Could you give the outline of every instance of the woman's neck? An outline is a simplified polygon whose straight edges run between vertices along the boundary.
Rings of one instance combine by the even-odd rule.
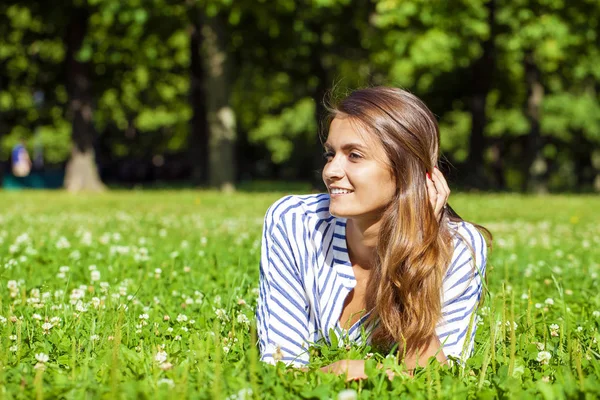
[[[346,240],[350,258],[353,264],[357,264],[364,269],[371,269],[375,263],[376,257],[376,250],[381,220],[370,220],[348,219],[346,226]]]

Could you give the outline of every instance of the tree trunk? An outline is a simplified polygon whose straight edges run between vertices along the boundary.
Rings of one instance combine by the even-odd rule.
[[[192,27],[190,45],[190,53],[191,57],[190,70],[190,98],[193,114],[191,121],[190,132],[188,140],[189,149],[188,153],[190,164],[192,168],[191,176],[192,180],[195,185],[202,185],[207,184],[209,180],[208,171],[208,128],[206,98],[206,92],[203,78],[205,74],[201,56],[202,46],[202,41],[200,17],[199,11],[195,8],[190,9],[190,20]]]
[[[227,36],[225,30],[225,25],[218,16],[210,17],[203,15],[201,32],[202,36],[202,51],[204,66],[204,86],[206,93],[207,116],[209,132],[208,146],[209,152],[209,182],[212,186],[217,187],[224,191],[235,191],[235,163],[236,117],[230,104],[230,93],[231,87],[229,73],[231,57],[227,50],[226,45]]]
[[[544,94],[544,88],[540,81],[540,72],[535,63],[532,51],[528,51],[525,56],[525,75],[527,87],[527,102],[525,112],[530,124],[530,130],[527,139],[527,144],[525,157],[524,174],[526,178],[523,184],[523,190],[531,192],[541,194],[548,192],[546,177],[548,168],[547,163],[543,156],[542,151],[543,146],[540,128],[541,106]]]
[[[72,192],[83,191],[103,191],[105,187],[100,179],[95,161],[94,142],[95,132],[93,124],[93,109],[90,78],[87,64],[80,62],[76,58],[86,34],[89,15],[86,9],[75,8],[73,11],[66,35],[66,65],[67,89],[69,97],[69,111],[72,122],[72,139],[73,143],[72,154],[66,168],[64,185],[67,190]]]
[[[470,108],[472,119],[472,123],[471,134],[469,140],[469,148],[466,171],[466,181],[468,185],[479,188],[484,188],[487,184],[487,179],[484,172],[484,155],[486,144],[484,133],[487,122],[486,107],[487,98],[491,88],[495,66],[495,20],[496,0],[491,0],[487,2],[488,16],[488,24],[490,31],[490,35],[482,44],[483,53],[479,59],[475,61],[472,67],[472,94],[470,104]]]

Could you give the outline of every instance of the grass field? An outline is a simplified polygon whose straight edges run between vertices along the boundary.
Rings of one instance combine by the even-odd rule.
[[[361,398],[600,398],[600,293],[600,197],[553,196],[536,198],[513,195],[452,195],[451,204],[465,219],[480,223],[492,231],[495,239],[488,270],[489,295],[479,313],[475,354],[464,368],[432,365],[418,371],[414,378],[399,377],[391,381],[373,366],[379,361],[391,365],[394,360],[373,356],[368,363],[369,380],[346,383],[343,378],[312,371],[307,373],[259,363],[253,335],[254,312],[257,296],[261,225],[265,210],[281,193],[239,193],[231,196],[212,192],[119,191],[97,196],[74,196],[58,192],[0,193],[0,398],[210,398],[223,399],[338,398],[338,393]],[[311,365],[314,369],[341,357],[363,358],[370,348],[342,347],[316,349]]]

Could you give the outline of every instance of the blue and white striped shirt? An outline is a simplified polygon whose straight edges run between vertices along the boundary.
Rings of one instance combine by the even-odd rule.
[[[346,219],[333,217],[329,212],[329,194],[290,196],[278,200],[267,210],[263,230],[260,272],[260,292],[256,313],[260,352],[262,361],[273,363],[277,360],[296,365],[305,365],[309,362],[308,346],[323,339],[330,343],[330,329],[351,341],[358,342],[362,340],[361,331],[369,315],[364,316],[347,331],[341,328],[339,321],[345,298],[355,286],[356,282],[346,246]],[[474,226],[465,222],[450,223],[454,233],[454,255],[443,281],[442,296],[442,320],[435,329],[446,355],[464,359],[472,352],[477,321],[472,322],[471,332],[465,354],[462,353],[471,320],[482,292],[482,277],[485,272],[487,250],[484,238]],[[473,264],[473,252],[476,260]]]

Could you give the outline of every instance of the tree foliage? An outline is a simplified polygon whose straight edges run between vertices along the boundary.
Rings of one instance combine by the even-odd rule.
[[[600,18],[600,3],[593,0],[486,0],[445,2],[386,0],[363,2],[344,0],[263,1],[193,0],[181,1],[159,0],[66,0],[58,7],[44,1],[4,1],[0,7],[0,159],[7,160],[12,146],[21,138],[28,139],[27,146],[42,146],[47,163],[59,164],[70,158],[73,129],[68,90],[69,78],[66,68],[70,10],[85,9],[89,20],[76,60],[89,66],[96,147],[101,164],[128,159],[146,160],[173,153],[196,152],[187,160],[193,164],[212,157],[211,164],[198,163],[199,170],[229,168],[209,140],[217,134],[209,116],[231,106],[236,127],[231,146],[235,146],[238,176],[309,178],[316,165],[325,97],[331,88],[338,95],[351,88],[381,84],[403,87],[422,97],[440,119],[442,151],[450,163],[467,171],[479,171],[475,186],[531,190],[600,188],[600,106],[598,94],[600,51],[597,29]],[[227,57],[227,73],[219,90],[206,74],[212,62],[203,50],[207,36],[198,36],[211,20],[224,33],[219,53]],[[218,107],[213,101],[220,92],[228,92]],[[199,56],[204,66],[193,62]]]

